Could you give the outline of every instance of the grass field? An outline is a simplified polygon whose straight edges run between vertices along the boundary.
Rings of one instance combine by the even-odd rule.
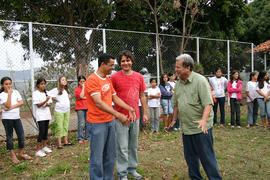
[[[223,128],[216,127],[213,129],[214,139],[214,145],[220,171],[225,180],[231,180],[248,179],[253,180],[270,178],[270,130],[264,132],[261,126],[248,128],[243,128],[239,129],[227,127]],[[54,151],[45,158],[38,158],[34,157],[32,161],[23,161],[15,165],[10,162],[9,154],[5,148],[5,143],[1,141],[0,148],[0,165],[4,167],[0,172],[0,179],[88,179],[89,165],[88,161],[89,155],[89,142],[81,145],[76,143],[76,132],[70,132],[70,140],[76,144],[74,146],[65,148],[61,150],[56,149],[56,139],[50,136],[50,146]],[[146,134],[140,132],[138,153],[139,161],[138,171],[148,179],[156,180],[163,179],[188,180],[188,175],[187,166],[183,154],[183,149],[181,135],[179,131],[168,133],[162,132],[158,135],[149,135],[149,130]],[[33,156],[35,152],[36,139],[28,138],[26,141],[26,146],[25,150],[28,154]],[[242,119],[242,125],[245,126],[246,119]],[[206,178],[205,174],[202,169],[202,175]]]

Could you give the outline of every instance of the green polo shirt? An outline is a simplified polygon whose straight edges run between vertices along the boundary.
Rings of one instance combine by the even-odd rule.
[[[201,121],[202,117],[205,106],[210,104],[213,105],[213,101],[211,93],[210,85],[205,77],[195,72],[191,72],[190,76],[188,78],[186,83],[181,79],[176,83],[175,87],[175,91],[172,98],[172,103],[178,107],[178,116],[182,130],[183,134],[188,135],[198,134],[202,132],[201,128],[198,128],[198,124],[192,123],[194,121]],[[213,111],[211,111],[210,115],[207,122],[207,129],[210,129],[213,125]]]

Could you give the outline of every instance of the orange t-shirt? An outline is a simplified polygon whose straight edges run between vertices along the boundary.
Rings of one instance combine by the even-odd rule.
[[[95,73],[92,73],[87,79],[85,85],[85,91],[88,108],[87,115],[87,121],[91,123],[103,123],[108,122],[113,120],[113,115],[106,112],[98,108],[95,103],[92,97],[90,97],[96,94],[101,94],[101,98],[103,102],[104,102],[111,107],[112,107],[112,95],[116,95],[116,93],[114,89],[111,81],[108,77],[104,78],[101,77]]]

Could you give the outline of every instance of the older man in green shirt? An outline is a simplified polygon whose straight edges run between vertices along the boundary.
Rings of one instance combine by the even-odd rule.
[[[189,175],[192,180],[203,179],[200,172],[200,161],[207,175],[210,180],[218,180],[222,179],[219,172],[214,150],[213,145],[212,127],[213,125],[213,110],[212,112],[213,101],[209,84],[205,77],[192,71],[194,64],[194,62],[191,56],[187,54],[182,54],[176,58],[176,65],[175,70],[180,79],[175,85],[174,94],[172,98],[172,102],[174,105],[174,120],[169,127],[173,127],[178,115],[182,129],[182,134],[184,150],[184,154],[188,167]]]

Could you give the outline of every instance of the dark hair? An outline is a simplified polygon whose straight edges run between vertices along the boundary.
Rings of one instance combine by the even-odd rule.
[[[98,67],[100,67],[102,63],[107,64],[109,63],[110,59],[116,59],[114,57],[108,54],[105,53],[101,55],[98,57]]]
[[[259,88],[262,89],[264,87],[264,83],[265,79],[264,78],[267,73],[267,71],[261,71],[260,73],[259,71],[258,80],[257,78]],[[268,79],[266,82],[268,83]]]
[[[168,74],[163,74],[160,79],[160,86],[161,84],[164,88],[166,84],[165,83],[163,79],[165,75],[166,75]]]
[[[64,86],[62,85],[61,84],[61,80],[63,77],[67,78],[64,76],[60,76],[57,82],[58,95],[62,95],[64,88],[66,90],[68,94],[70,94],[69,87],[68,89],[68,84]]]
[[[1,85],[3,85],[5,81],[10,80],[12,83],[12,79],[9,77],[3,77],[1,80]],[[0,92],[1,94],[4,90],[4,87],[1,87]]]
[[[121,60],[123,56],[127,56],[126,57],[131,59],[133,65],[135,63],[134,60],[135,59],[134,56],[131,51],[127,50],[122,50],[124,51],[119,52],[119,57],[117,62],[120,67],[121,63]]]
[[[40,83],[44,81],[46,85],[46,80],[43,78],[39,78],[38,80],[37,78],[36,86],[38,89],[38,86]],[[44,88],[44,92],[47,97],[47,93],[45,89]]]
[[[221,70],[222,73],[222,69],[219,67],[215,69],[215,73],[216,72],[219,70]]]
[[[238,79],[235,81],[238,82],[238,80],[241,80],[240,75],[238,71],[239,70],[233,70],[230,76],[231,83],[233,83],[233,75],[236,73],[238,73]]]
[[[85,76],[81,75],[79,76],[78,77],[78,82],[82,79],[86,80]]]
[[[170,77],[174,75],[174,73],[170,72],[169,74],[168,72],[168,77]]]
[[[258,73],[256,72],[251,72],[249,77],[249,81],[251,81],[253,76],[254,76]]]
[[[150,78],[150,84],[154,79],[156,82],[157,84],[157,79],[155,78]]]

